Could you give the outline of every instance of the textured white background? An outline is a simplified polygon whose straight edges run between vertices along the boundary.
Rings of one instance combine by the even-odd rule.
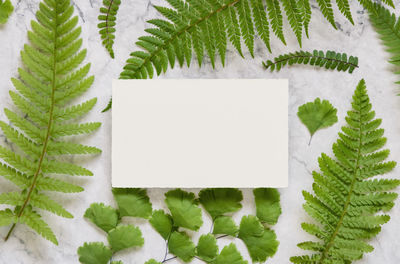
[[[300,223],[309,219],[302,209],[301,189],[310,190],[312,182],[311,171],[317,168],[317,159],[321,152],[331,153],[331,144],[335,141],[338,130],[350,105],[350,99],[356,85],[361,78],[365,78],[377,116],[382,118],[393,160],[400,161],[400,98],[395,96],[400,89],[394,82],[400,78],[393,74],[394,68],[387,63],[388,56],[372,28],[364,11],[354,0],[351,5],[355,23],[354,27],[336,12],[339,30],[332,29],[316,8],[313,0],[313,13],[310,34],[311,38],[304,41],[304,50],[330,49],[358,56],[360,61],[360,68],[351,75],[299,66],[272,74],[262,69],[261,61],[271,57],[260,41],[256,42],[255,60],[246,53],[246,59],[241,59],[231,48],[227,55],[227,66],[223,69],[219,63],[214,71],[208,61],[200,70],[194,62],[193,67],[170,70],[163,78],[288,78],[290,82],[290,104],[289,108],[290,138],[290,162],[289,188],[281,190],[283,213],[278,224],[274,227],[281,243],[277,255],[266,262],[273,264],[289,263],[288,258],[293,255],[304,253],[296,247],[297,243],[310,238],[300,228]],[[14,264],[21,263],[77,263],[76,249],[86,241],[105,241],[105,235],[81,217],[91,202],[114,204],[110,189],[110,153],[111,113],[100,114],[100,110],[106,105],[111,94],[111,80],[118,77],[128,53],[137,49],[134,43],[148,25],[145,21],[158,15],[153,7],[154,4],[163,4],[162,0],[139,0],[123,1],[119,15],[116,39],[116,59],[112,61],[101,45],[96,25],[100,0],[75,1],[76,11],[83,29],[84,46],[88,49],[88,61],[92,62],[92,72],[97,78],[92,88],[82,99],[98,96],[98,104],[86,119],[101,121],[104,125],[94,136],[82,138],[83,142],[103,148],[103,154],[95,159],[79,160],[95,173],[94,178],[74,179],[85,187],[86,191],[76,195],[55,195],[55,199],[60,202],[76,216],[72,221],[44,213],[44,217],[53,229],[61,244],[57,248],[22,225],[18,227],[8,242],[0,241],[0,263]],[[12,89],[10,77],[16,76],[17,69],[21,64],[19,53],[27,39],[27,31],[38,5],[38,0],[12,1],[16,8],[8,23],[0,28],[0,101],[2,107],[12,107],[7,90]],[[400,222],[399,203],[391,211],[392,220],[384,226],[378,237],[371,242],[376,250],[357,263],[370,264],[400,264]],[[308,147],[309,133],[296,116],[298,106],[316,97],[328,99],[338,108],[339,123],[330,128],[319,132],[314,136],[312,144]],[[145,235],[146,242],[143,248],[119,253],[116,257],[128,263],[142,264],[148,258],[163,259],[165,244],[145,221],[135,220]],[[272,45],[274,55],[299,49],[292,33],[286,27],[288,47],[284,46],[274,38]],[[238,222],[241,215],[254,213],[251,190],[244,191],[244,209],[234,216]],[[151,189],[149,193],[155,208],[162,208],[163,193],[167,190]],[[12,185],[0,178],[0,192],[14,190]],[[208,232],[210,224],[206,214],[205,223],[200,233]],[[244,256],[248,258],[247,252],[241,242],[236,241]],[[0,110],[0,120],[6,120],[4,113]],[[399,168],[389,176],[398,177]],[[7,228],[0,228],[0,234],[5,235]],[[219,243],[224,244],[230,243],[228,239]],[[2,145],[7,143],[2,135]]]

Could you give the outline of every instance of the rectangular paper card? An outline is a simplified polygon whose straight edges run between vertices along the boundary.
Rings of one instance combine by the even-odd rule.
[[[240,79],[164,80],[114,80],[113,86],[112,131],[112,187],[190,187],[194,188],[213,187],[286,187],[288,183],[288,80]]]

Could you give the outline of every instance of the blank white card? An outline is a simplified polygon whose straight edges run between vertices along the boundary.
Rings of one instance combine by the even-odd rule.
[[[288,181],[288,80],[245,79],[215,80],[169,80],[114,80],[113,86],[112,131],[112,187],[190,187],[194,188],[213,187],[287,187]]]

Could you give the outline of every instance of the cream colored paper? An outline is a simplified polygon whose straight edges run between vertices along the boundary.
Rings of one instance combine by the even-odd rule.
[[[119,187],[286,187],[288,183],[288,80],[245,79],[213,80],[208,79],[174,80],[114,80],[113,85],[112,132],[112,187]]]

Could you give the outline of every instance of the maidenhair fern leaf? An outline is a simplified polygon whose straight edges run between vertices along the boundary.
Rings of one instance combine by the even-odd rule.
[[[316,98],[313,102],[309,102],[302,105],[298,108],[298,112],[297,114],[301,122],[306,126],[310,133],[310,138],[309,145],[310,145],[312,138],[316,131],[325,128],[330,127],[338,121],[337,113],[337,109],[327,100],[321,100],[320,98]]]
[[[398,47],[400,46],[400,18],[396,18],[395,14],[391,13],[390,11],[379,5],[375,5],[375,12],[370,12],[370,20],[379,36],[385,46],[387,51],[391,54],[391,59],[389,62],[393,64],[397,67],[400,66],[400,51]],[[400,85],[400,80],[399,82],[395,82]]]
[[[303,223],[302,228],[308,233],[317,237],[321,241],[315,242],[309,241],[298,244],[301,249],[315,251],[313,255],[298,256],[290,258],[293,263],[314,263],[318,264],[331,263],[349,263],[362,258],[364,253],[374,250],[365,240],[376,236],[381,231],[381,226],[391,218],[384,214],[376,214],[390,209],[394,204],[397,194],[390,191],[400,184],[399,180],[372,178],[391,171],[397,163],[391,161],[384,162],[389,155],[389,150],[381,150],[387,140],[383,136],[383,129],[378,129],[381,119],[375,119],[375,115],[368,97],[364,80],[362,80],[357,87],[353,97],[352,108],[348,113],[346,118],[347,126],[344,126],[339,134],[339,138],[333,147],[334,159],[323,153],[319,159],[319,165],[321,172],[313,172],[314,180],[313,189],[314,195],[304,190],[303,194],[306,201],[303,207],[308,214],[316,220],[318,224]]]
[[[5,224],[13,224],[5,240],[9,238],[17,223],[25,224],[47,239],[56,244],[57,240],[51,229],[42,219],[36,209],[43,209],[63,217],[72,218],[72,215],[59,204],[40,191],[54,191],[66,193],[82,192],[83,188],[51,177],[52,174],[58,174],[82,176],[92,176],[92,172],[82,167],[58,159],[59,155],[82,154],[95,154],[100,153],[99,149],[62,140],[64,136],[68,136],[91,133],[99,127],[101,123],[93,123],[77,124],[70,121],[84,115],[94,107],[96,99],[89,100],[79,105],[70,106],[69,102],[85,92],[92,84],[95,78],[87,77],[90,65],[78,68],[85,58],[86,50],[81,50],[82,41],[79,37],[82,29],[77,27],[78,17],[73,17],[74,9],[69,0],[48,0],[41,3],[36,14],[37,21],[32,21],[32,30],[27,33],[32,45],[25,45],[21,55],[25,67],[19,69],[19,79],[11,79],[17,91],[10,91],[10,95],[19,112],[15,112],[5,108],[5,113],[13,126],[1,121],[0,126],[5,136],[19,149],[15,152],[5,147],[0,147],[0,175],[15,184],[21,191],[0,194],[0,203],[16,207],[13,211],[7,209],[0,211],[0,223]]]
[[[117,14],[121,0],[103,0],[103,5],[100,9],[100,13],[101,13],[98,17],[99,22],[98,26],[100,30],[99,31],[102,41],[103,46],[106,48],[112,58],[114,58],[114,52],[113,47],[115,36],[115,31],[116,19]]]
[[[355,68],[358,68],[358,57],[349,56],[344,53],[338,53],[334,51],[328,51],[325,53],[321,51],[314,50],[313,52],[302,51],[298,51],[291,53],[281,55],[276,57],[272,60],[268,60],[265,62],[263,62],[264,67],[271,70],[271,72],[275,70],[280,71],[283,67],[292,65],[297,64],[312,65],[313,66],[324,67],[328,69],[340,71],[347,71],[352,74]]]
[[[5,24],[7,22],[10,15],[13,12],[14,8],[10,0],[0,0],[0,25],[3,24]]]

